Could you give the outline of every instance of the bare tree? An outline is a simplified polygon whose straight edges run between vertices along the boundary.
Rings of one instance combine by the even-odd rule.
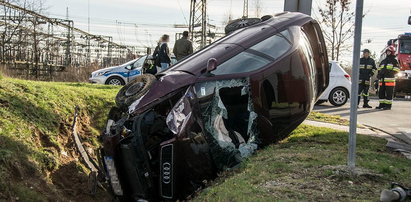
[[[320,18],[319,20],[322,27],[325,39],[328,45],[329,52],[331,53],[331,60],[338,60],[343,53],[351,48],[352,44],[348,43],[352,38],[354,33],[354,22],[355,16],[354,11],[351,10],[350,5],[352,2],[352,0],[326,0],[325,6],[320,6],[319,9]]]
[[[261,17],[262,7],[262,5],[261,0],[256,0],[254,1],[255,9],[255,13],[256,17]]]

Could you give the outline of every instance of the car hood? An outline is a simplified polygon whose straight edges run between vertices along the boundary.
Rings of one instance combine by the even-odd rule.
[[[113,67],[109,67],[97,70],[91,73],[94,74],[100,72],[111,71],[121,67],[122,66],[111,66]]]
[[[152,107],[152,104],[159,100],[165,99],[164,97],[185,87],[195,83],[197,77],[192,74],[186,72],[178,71],[171,71],[165,73],[154,82],[151,87],[149,91],[143,96],[130,105],[129,110],[129,114],[135,114],[141,113]]]

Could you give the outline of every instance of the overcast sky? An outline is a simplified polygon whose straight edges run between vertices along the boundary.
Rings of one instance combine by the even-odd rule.
[[[129,45],[136,45],[143,46],[152,45],[162,34],[167,33],[174,39],[175,32],[180,32],[184,30],[172,28],[172,24],[187,24],[189,16],[189,8],[190,0],[45,0],[47,10],[46,14],[53,17],[66,18],[66,7],[69,11],[69,18],[74,20],[74,25],[87,31],[87,26],[88,16],[90,16],[90,32],[94,34],[109,35],[113,36],[114,41]],[[406,32],[411,32],[411,26],[407,24],[407,20],[410,15],[411,5],[411,0],[365,0],[364,10],[367,14],[363,23],[363,34],[362,39],[372,39],[372,44],[363,44],[364,48],[368,48],[378,53],[382,50],[388,39],[396,37],[399,34]],[[243,0],[208,0],[208,17],[211,23],[220,26],[226,21],[230,12],[236,18],[242,16]],[[283,0],[260,0],[262,7],[262,15],[283,12]],[[249,10],[250,16],[255,15],[255,0],[249,0]],[[316,10],[319,6],[324,5],[324,0],[314,0],[312,9]],[[316,13],[314,10],[313,15],[314,18]],[[353,8],[356,1],[353,1]]]

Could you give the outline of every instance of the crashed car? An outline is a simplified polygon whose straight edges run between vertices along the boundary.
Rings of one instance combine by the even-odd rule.
[[[121,89],[116,98],[117,106],[111,109],[105,132],[101,136],[103,143],[101,155],[108,181],[115,196],[124,201],[149,200],[147,201],[184,199],[203,187],[206,182],[215,178],[218,172],[234,167],[258,149],[286,138],[307,116],[320,95],[328,85],[329,69],[325,43],[318,23],[309,16],[299,13],[290,13],[286,12],[272,16],[265,16],[260,19],[240,19],[229,24],[226,29],[227,35],[214,43],[156,75],[146,74],[136,78]]]

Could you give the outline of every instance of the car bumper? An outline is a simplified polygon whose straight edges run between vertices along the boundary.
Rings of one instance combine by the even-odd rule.
[[[106,78],[104,77],[91,77],[93,78],[89,78],[89,82],[92,83],[101,84],[105,84]]]

